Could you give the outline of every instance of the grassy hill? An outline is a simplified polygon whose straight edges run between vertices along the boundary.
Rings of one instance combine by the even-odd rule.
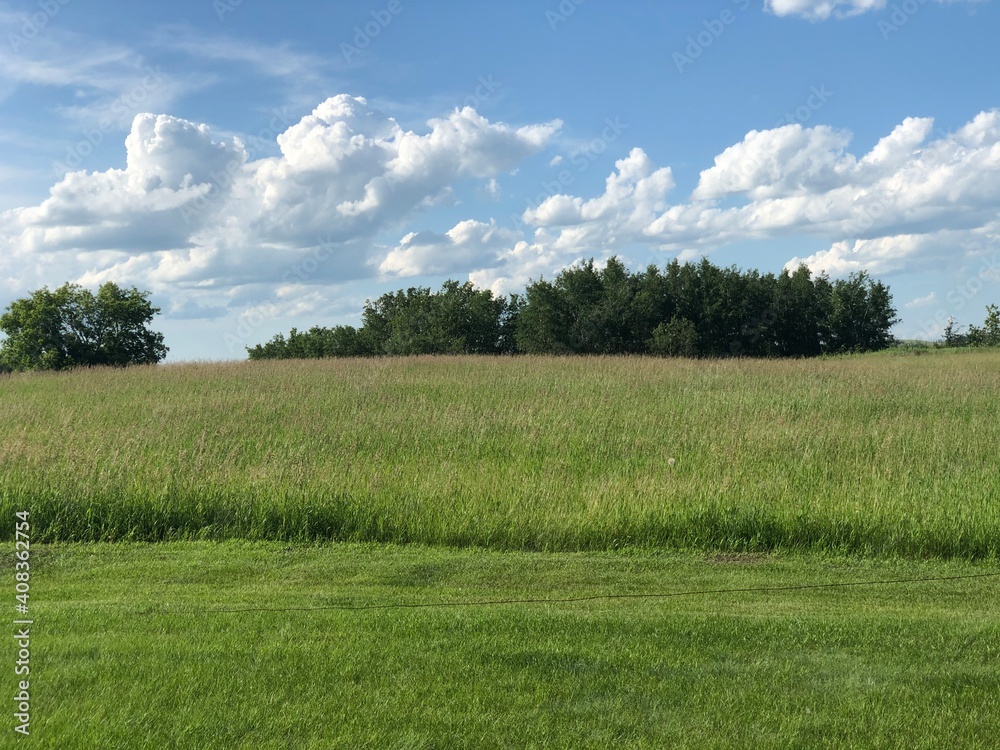
[[[30,507],[36,541],[153,541],[177,539],[327,540],[433,544],[531,550],[607,550],[630,546],[755,551],[785,549],[919,556],[995,557],[1000,548],[1000,352],[994,350],[905,356],[863,356],[791,361],[702,361],[641,358],[429,358],[192,364],[0,378],[0,507],[5,514]]]

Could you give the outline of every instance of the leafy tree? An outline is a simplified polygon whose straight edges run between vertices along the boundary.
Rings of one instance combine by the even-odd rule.
[[[0,318],[0,328],[7,336],[0,348],[0,360],[11,370],[59,370],[78,366],[150,364],[163,360],[168,350],[163,344],[163,335],[149,329],[149,323],[160,310],[149,303],[149,292],[120,288],[110,281],[100,287],[96,296],[78,285],[66,284],[53,291],[46,287],[12,303]]]
[[[299,332],[296,328],[292,329],[287,339],[282,334],[278,334],[265,344],[247,348],[249,360],[269,359],[343,357],[364,356],[371,353],[360,331],[350,326],[337,326],[333,328],[323,328],[315,326],[306,332]]]
[[[982,327],[970,324],[966,334],[960,334],[954,331],[954,319],[950,318],[944,333],[946,346],[1000,346],[1000,308],[996,305],[987,305],[987,316]]]
[[[984,335],[986,344],[992,346],[1000,345],[1000,308],[996,305],[989,305],[987,308],[987,316],[984,325]]]
[[[593,258],[586,263],[563,270],[556,278],[555,287],[564,301],[568,327],[565,333],[565,340],[573,352],[582,354],[605,353],[608,331],[605,330],[601,307],[604,300],[604,290],[602,274],[594,265]]]
[[[775,290],[774,317],[774,348],[772,353],[781,356],[804,357],[820,355],[823,351],[829,310],[825,302],[825,278],[816,285],[808,268],[803,263],[791,274],[785,269],[777,279]]]
[[[645,341],[658,321],[658,291],[652,288],[657,280],[655,274],[647,279],[631,275],[619,258],[611,257],[603,269],[598,269],[592,259],[581,265],[562,270],[552,283],[540,280],[528,286],[518,325],[518,344],[522,351],[537,353],[618,354],[645,352]],[[637,301],[638,290],[643,280],[648,284],[645,294]]]
[[[943,334],[946,347],[955,347],[965,345],[965,336],[959,333],[956,327],[957,320],[953,317],[949,315]]]
[[[509,349],[510,330],[507,318],[511,308],[506,299],[494,297],[490,290],[477,290],[470,282],[460,283],[448,279],[439,292],[434,293],[428,288],[413,288],[385,294],[373,301],[367,302],[363,313],[363,333],[373,353],[391,355],[429,354],[494,354]]]
[[[518,351],[530,354],[567,354],[573,351],[569,342],[570,319],[567,301],[552,282],[540,280],[529,285],[526,290],[524,303],[518,315],[515,334]]]
[[[865,271],[852,273],[848,279],[839,279],[832,285],[830,326],[831,332],[828,349],[833,352],[877,351],[888,347],[895,341],[888,331],[898,322],[888,289],[880,282],[874,282]]]
[[[889,332],[897,321],[888,288],[862,273],[832,283],[826,275],[813,276],[805,265],[777,276],[718,267],[705,259],[696,264],[673,261],[662,271],[651,265],[643,272],[632,274],[616,256],[599,269],[593,259],[560,272],[553,281],[540,279],[529,284],[523,295],[504,300],[471,285],[448,280],[438,293],[422,287],[398,291],[365,303],[362,328],[313,329],[307,334],[293,333],[249,350],[253,358],[268,356],[339,356],[470,353],[588,354],[653,354],[667,356],[813,356],[825,353],[882,349],[894,342]]]
[[[660,323],[673,317],[674,313],[674,303],[669,293],[667,279],[656,266],[651,264],[646,270],[633,276],[634,293],[631,299],[628,316],[631,323],[630,336],[634,346],[640,351],[646,351],[654,330]]]
[[[658,325],[654,330],[649,343],[650,352],[655,355],[677,357],[693,357],[698,356],[697,338],[697,331],[693,322],[685,318],[674,317],[669,321]]]
[[[287,338],[280,333],[266,343],[247,348],[249,359],[341,357],[429,354],[496,354],[514,351],[514,332],[519,303],[515,296],[509,301],[495,296],[488,290],[476,290],[472,284],[448,280],[438,293],[422,287],[387,293],[374,300],[367,300],[362,315],[363,325],[359,330],[347,325],[330,328],[313,327],[307,332],[291,331]]]

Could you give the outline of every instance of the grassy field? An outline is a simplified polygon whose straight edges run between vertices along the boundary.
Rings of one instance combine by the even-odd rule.
[[[30,508],[37,541],[87,541],[215,539],[376,541],[531,550],[608,550],[626,547],[737,550],[817,550],[882,555],[988,558],[1000,552],[1000,351],[914,356],[868,356],[799,361],[685,361],[632,358],[437,358],[181,365],[0,378],[0,507],[4,516]]]
[[[338,748],[804,748],[991,748],[1000,734],[1000,599],[995,578],[841,588],[702,594],[659,599],[597,599],[583,602],[362,610],[213,612],[228,608],[404,604],[811,585],[824,583],[1000,573],[997,562],[884,560],[791,554],[748,556],[689,553],[533,553],[364,545],[291,546],[281,543],[187,542],[167,544],[53,545],[34,553],[31,736],[23,746],[64,750]]]
[[[438,358],[185,365],[0,378],[0,518],[0,536],[12,539],[15,511],[31,512],[31,746],[65,750],[156,748],[604,748],[993,747],[999,734],[1000,548],[1000,351],[782,361],[697,362],[631,358]],[[991,577],[824,588],[794,586],[984,575]],[[466,606],[469,601],[551,600]],[[9,665],[17,642],[6,638]]]

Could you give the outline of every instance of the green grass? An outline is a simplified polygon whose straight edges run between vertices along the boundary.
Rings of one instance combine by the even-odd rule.
[[[30,509],[36,541],[216,539],[373,541],[532,550],[607,550],[625,547],[736,550],[817,550],[878,555],[995,558],[1000,550],[1000,352],[994,350],[917,356],[868,356],[799,361],[687,361],[629,358],[437,358],[184,365],[0,378],[0,515]]]
[[[19,744],[62,750],[156,748],[604,748],[993,747],[1000,732],[1000,599],[995,578],[829,588],[473,606],[300,611],[293,608],[669,593],[1000,573],[1000,351],[931,352],[799,361],[692,362],[648,359],[442,358],[186,365],[0,378],[0,519],[0,536],[12,539],[14,511],[31,512],[32,736]],[[264,606],[292,611],[212,612]],[[14,639],[7,639],[7,664],[14,663]]]
[[[211,613],[212,609],[249,606],[296,607],[588,596],[1000,573],[997,562],[880,560],[815,555],[721,556],[692,553],[533,553],[364,545],[290,546],[281,543],[189,542],[176,544],[56,545],[34,549],[32,587],[31,737],[17,745],[64,750],[156,748],[246,749],[292,748],[893,748],[993,748],[1000,733],[1000,603],[996,578],[856,587],[539,604],[357,611]],[[13,663],[12,641],[8,637],[6,663]]]

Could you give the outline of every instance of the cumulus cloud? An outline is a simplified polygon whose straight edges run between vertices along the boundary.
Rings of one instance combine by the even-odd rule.
[[[982,112],[959,130],[928,142],[933,120],[909,118],[860,158],[845,151],[850,135],[831,131],[823,126],[805,129],[797,124],[762,133],[754,132],[716,158],[716,165],[703,173],[691,198],[710,214],[717,198],[734,195],[748,199],[747,205],[713,214],[713,223],[762,237],[797,231],[838,235],[843,239],[866,239],[931,232],[946,229],[973,229],[995,219],[1000,191],[1000,111]],[[782,155],[772,160],[770,152]]]
[[[502,252],[519,241],[520,233],[510,229],[496,226],[495,220],[485,224],[472,219],[460,223],[444,234],[429,232],[410,233],[403,237],[398,246],[391,250],[380,264],[379,269],[384,274],[402,276],[431,275],[442,275],[460,272],[494,263]]]
[[[367,274],[377,255],[374,237],[421,208],[448,195],[453,186],[464,179],[492,179],[544,147],[561,126],[556,122],[515,127],[489,121],[469,107],[429,121],[427,133],[403,130],[394,119],[372,109],[364,98],[341,95],[330,98],[276,138],[281,155],[252,161],[239,138],[217,138],[207,126],[164,115],[143,114],[136,117],[126,141],[126,168],[66,173],[40,205],[3,212],[0,235],[7,257],[30,255],[40,268],[58,253],[62,266],[87,283],[121,279],[152,286],[183,283],[197,288],[271,282],[299,262],[322,256],[309,276],[310,281],[351,278]],[[414,247],[401,247],[395,258],[406,270],[419,255]],[[454,241],[464,246],[472,241],[453,231]]]
[[[278,156],[254,159],[238,137],[220,137],[207,126],[164,115],[137,115],[127,138],[125,168],[65,174],[42,203],[0,213],[0,284],[15,293],[52,278],[95,284],[108,279],[170,292],[171,307],[181,316],[210,315],[228,307],[268,304],[286,310],[329,303],[336,286],[358,279],[465,274],[479,285],[505,293],[584,258],[664,252],[687,260],[731,243],[789,237],[803,238],[803,253],[787,262],[840,276],[862,268],[876,274],[945,268],[955,262],[995,256],[1000,240],[1000,110],[982,112],[952,133],[937,132],[931,118],[907,118],[865,152],[852,153],[850,132],[823,126],[788,125],[750,133],[720,152],[702,172],[690,195],[671,196],[676,188],[671,168],[655,164],[642,148],[634,148],[617,161],[598,195],[553,194],[505,224],[486,215],[459,217],[447,231],[421,231],[419,218],[427,207],[446,202],[450,214],[459,206],[452,192],[463,181],[479,192],[552,143],[560,122],[515,126],[489,121],[468,107],[428,121],[423,132],[408,131],[360,97],[332,96],[277,137]]]
[[[591,245],[631,239],[667,208],[667,195],[675,185],[671,169],[667,167],[657,169],[646,153],[640,148],[635,148],[624,158],[615,162],[615,170],[606,180],[604,195],[587,200],[560,194],[549,196],[536,207],[525,211],[522,218],[525,223],[539,228],[564,227],[578,227],[578,237],[587,237]]]
[[[853,157],[843,154],[851,135],[823,126],[804,128],[798,123],[769,130],[749,132],[741,142],[728,148],[715,159],[715,166],[702,172],[699,183],[692,196],[696,200],[712,199],[742,192],[754,200],[824,191],[842,184],[846,175],[854,166]]]
[[[146,252],[189,247],[192,233],[200,229],[205,217],[193,225],[182,220],[183,211],[190,210],[196,218],[200,213],[190,208],[213,190],[213,175],[225,173],[231,163],[239,170],[247,155],[239,142],[221,143],[213,141],[207,127],[166,116],[138,115],[126,141],[127,161],[125,169],[111,169],[104,172],[70,172],[51,189],[49,198],[38,206],[11,210],[3,214],[5,240],[11,244],[38,253],[67,252]]]
[[[608,178],[604,195],[593,198],[563,194],[552,195],[523,214],[523,220],[535,233],[501,256],[500,265],[474,270],[472,277],[490,286],[526,276],[525,271],[550,273],[584,256],[602,257],[634,244],[675,253],[682,258],[695,257],[732,242],[795,236],[816,236],[826,247],[788,261],[789,269],[805,261],[814,270],[840,275],[863,269],[876,273],[944,267],[958,259],[972,259],[995,251],[1000,241],[1000,111],[982,112],[954,133],[935,132],[932,118],[907,118],[865,154],[850,153],[851,133],[820,126],[805,128],[797,124],[748,133],[740,142],[722,151],[702,174],[688,201],[669,202],[668,194],[674,186],[669,168],[656,168],[641,149],[634,149]]]

